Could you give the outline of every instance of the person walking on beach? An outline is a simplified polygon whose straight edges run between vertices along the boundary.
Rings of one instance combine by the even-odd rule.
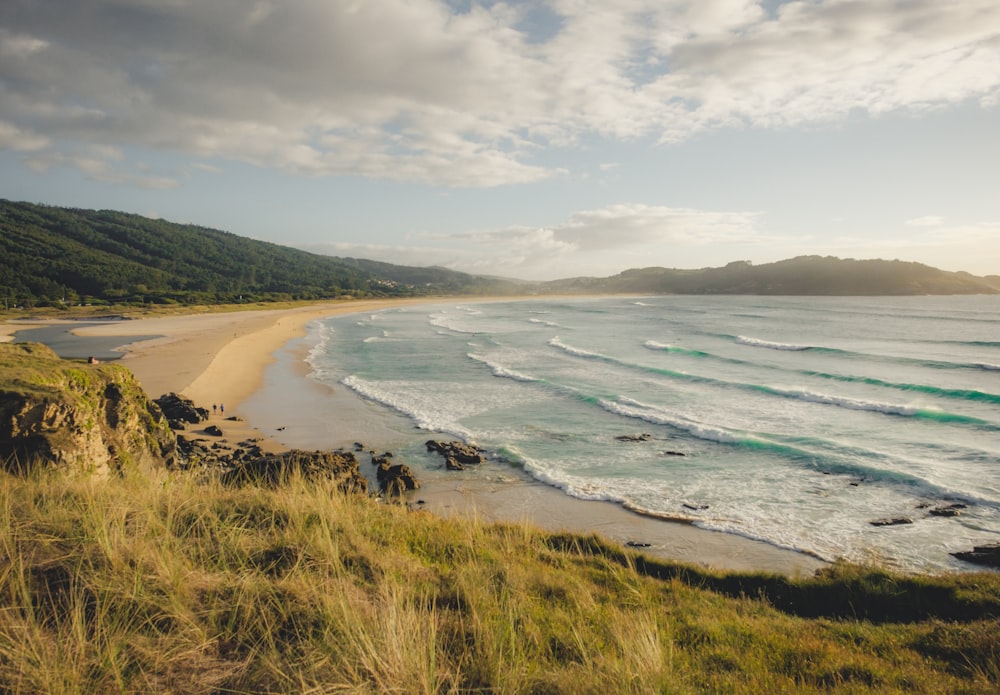
[[[214,402],[212,406],[213,413],[214,415],[217,411],[217,406]]]
[[[225,410],[224,408],[224,404],[220,403],[219,406],[221,415],[224,415]]]

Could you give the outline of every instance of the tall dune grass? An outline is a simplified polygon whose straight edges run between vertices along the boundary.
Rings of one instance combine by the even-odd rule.
[[[779,692],[989,692],[998,689],[1000,579],[991,573],[948,577],[898,577],[879,570],[839,566],[819,578],[792,579],[760,574],[720,574],[639,557],[595,537],[543,533],[529,527],[440,518],[338,491],[335,483],[292,479],[278,487],[228,487],[187,474],[137,474],[101,481],[39,471],[27,477],[0,475],[0,692],[349,693],[618,693]],[[905,595],[935,597],[932,611],[923,599],[907,601]]]

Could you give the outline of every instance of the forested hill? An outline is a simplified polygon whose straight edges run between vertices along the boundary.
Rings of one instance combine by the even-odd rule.
[[[615,276],[604,278],[576,278],[545,283],[544,288],[546,292],[579,293],[704,294],[804,295],[878,296],[940,294],[1000,294],[1000,276],[977,277],[963,272],[949,272],[918,263],[898,261],[841,259],[832,257],[802,256],[773,263],[756,265],[746,262],[733,262],[724,267],[684,270],[655,267],[629,270]]]
[[[467,274],[438,267],[425,268],[400,266],[368,260],[324,256],[203,227],[179,224],[116,211],[71,209],[0,200],[0,307],[63,306],[79,304],[206,304],[374,296],[547,294],[562,293],[860,295],[969,294],[1000,294],[1000,276],[977,277],[902,261],[854,260],[808,256],[762,265],[736,261],[724,267],[689,270],[658,268],[633,269],[608,278],[576,278],[536,284]]]
[[[470,294],[511,291],[511,284],[440,269],[435,272],[328,257],[199,226],[178,224],[115,211],[71,209],[0,200],[0,295],[4,306],[63,305],[83,303],[222,303],[367,296],[401,296],[444,293]],[[402,280],[416,270],[425,271],[419,284]]]

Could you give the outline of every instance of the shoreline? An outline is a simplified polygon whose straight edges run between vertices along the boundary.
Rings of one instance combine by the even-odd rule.
[[[288,420],[289,437],[277,437],[278,413],[255,405],[246,416],[243,405],[265,387],[282,389],[291,399],[300,393],[308,377],[299,359],[288,359],[276,366],[280,352],[297,349],[292,344],[306,336],[310,322],[338,315],[360,313],[407,305],[449,302],[530,301],[530,298],[446,297],[350,300],[286,309],[196,314],[82,326],[72,333],[82,336],[128,337],[156,335],[162,337],[131,343],[123,339],[121,364],[131,370],[151,399],[170,392],[180,393],[211,412],[215,404],[226,406],[224,412],[212,413],[206,424],[222,427],[225,441],[233,443],[255,438],[263,451],[280,452],[293,447],[286,443],[294,432],[294,420]],[[497,478],[454,475],[419,476],[423,487],[411,495],[410,506],[442,516],[460,516],[488,522],[525,522],[550,531],[596,532],[615,542],[637,544],[640,551],[649,555],[722,570],[763,571],[795,576],[807,576],[828,564],[811,555],[732,534],[702,529],[690,524],[648,517],[628,510],[616,503],[576,499],[519,471],[502,471]],[[337,403],[351,412],[347,419],[358,427],[362,398],[346,393]],[[8,322],[0,324],[0,340],[27,326],[13,326]],[[368,437],[355,434],[353,439],[378,447],[385,442],[365,441]],[[337,444],[297,448],[335,448],[343,443]]]

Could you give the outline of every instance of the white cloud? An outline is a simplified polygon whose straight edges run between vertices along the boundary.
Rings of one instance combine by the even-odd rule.
[[[573,146],[586,134],[621,139],[651,137],[673,143],[707,129],[736,126],[771,128],[836,122],[855,112],[877,115],[899,110],[918,111],[976,99],[990,109],[1000,96],[1000,5],[993,0],[887,2],[883,0],[799,0],[782,4],[774,18],[748,0],[552,0],[550,7],[558,19],[544,36],[527,26],[534,3],[473,4],[461,14],[439,0],[367,0],[363,2],[214,0],[210,3],[92,0],[86,3],[62,1],[56,13],[45,3],[5,3],[0,10],[0,51],[0,121],[62,152],[87,144],[162,148],[205,158],[227,158],[304,175],[356,174],[368,177],[471,187],[533,182],[564,173],[556,166],[538,164],[534,157],[543,149]]]
[[[1,27],[0,28],[0,54],[9,60],[24,60],[29,58],[34,54],[44,49],[48,46],[48,42],[29,35],[17,34],[12,33]]]
[[[690,258],[700,258],[700,250],[719,244],[754,246],[770,243],[773,239],[755,230],[758,213],[705,211],[690,209],[627,204],[576,213],[562,224],[546,227],[519,226],[493,230],[482,230],[453,235],[431,234],[415,235],[409,245],[361,244],[336,242],[318,245],[298,245],[302,249],[333,255],[366,257],[406,265],[438,265],[465,272],[531,279],[551,279],[583,274],[609,275],[630,267],[673,264],[690,265]]]
[[[916,220],[930,220],[929,224],[908,224],[912,228],[897,237],[873,236],[840,236],[825,240],[812,240],[810,252],[857,258],[898,258],[919,262],[942,269],[956,271],[965,271],[977,274],[1000,274],[1000,222],[987,222],[956,224],[944,224],[942,218],[927,217]],[[970,257],[969,248],[978,250],[975,257]]]
[[[125,158],[121,151],[114,147],[94,145],[81,152],[67,152],[51,151],[32,154],[25,158],[26,164],[37,173],[44,173],[54,167],[66,166],[78,169],[88,178],[94,181],[135,186],[140,188],[162,190],[172,189],[180,186],[177,179],[150,173],[140,164],[138,173],[123,171],[120,164]]]
[[[908,226],[924,227],[939,226],[944,223],[944,218],[940,216],[933,216],[924,216],[908,220],[904,223]]]
[[[681,244],[699,245],[725,243],[744,243],[761,239],[754,227],[754,222],[759,213],[747,212],[712,212],[692,209],[638,204],[618,204],[601,209],[579,212],[554,231],[555,238],[587,251],[619,248],[632,245]]]
[[[50,145],[50,141],[46,138],[30,131],[26,129],[20,128],[10,123],[0,120],[0,150],[10,149],[16,151],[31,151],[44,149]]]

